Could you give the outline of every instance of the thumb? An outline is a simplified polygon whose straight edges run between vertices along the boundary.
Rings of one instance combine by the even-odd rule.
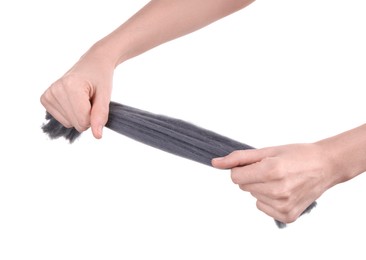
[[[91,110],[91,117],[90,119],[92,132],[95,138],[99,139],[102,138],[103,127],[104,127],[108,120],[110,99],[107,97],[103,97],[102,95],[98,95],[96,94],[94,98]]]
[[[269,156],[269,150],[268,148],[265,148],[261,149],[239,150],[233,152],[228,155],[223,157],[215,158],[212,161],[212,166],[219,169],[231,169],[235,167],[242,166],[255,163],[260,161],[265,158]]]

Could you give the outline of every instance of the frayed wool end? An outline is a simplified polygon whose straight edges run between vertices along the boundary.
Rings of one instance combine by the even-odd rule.
[[[48,135],[51,139],[56,139],[62,137],[63,137],[70,142],[68,143],[72,143],[82,134],[79,132],[74,128],[67,128],[65,127],[54,118],[50,113],[46,112],[46,114],[45,118],[47,121],[47,123],[44,123],[41,128],[43,132]]]

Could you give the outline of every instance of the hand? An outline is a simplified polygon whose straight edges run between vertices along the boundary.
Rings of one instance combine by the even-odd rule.
[[[212,163],[214,167],[222,169],[231,169],[231,177],[234,183],[239,185],[242,190],[250,192],[257,200],[257,208],[275,219],[285,223],[290,223],[295,221],[307,207],[319,197],[328,189],[340,181],[334,173],[332,165],[325,152],[321,146],[317,144],[294,144],[289,145],[252,150],[235,151],[225,157],[213,159]]]
[[[41,97],[41,102],[48,112],[57,120],[66,127],[74,127],[80,132],[84,131],[91,126],[93,134],[96,138],[102,138],[102,127],[106,124],[112,87],[112,80],[114,68],[119,64],[127,60],[164,43],[192,32],[243,8],[254,0],[247,0],[233,1],[219,0],[213,5],[211,0],[200,1],[198,5],[196,0],[185,1],[151,1],[144,7],[119,27],[98,42],[62,77],[50,86]],[[194,12],[191,11],[194,6]]]
[[[83,55],[77,63],[63,76],[51,85],[44,93],[41,97],[41,103],[51,115],[63,125],[68,128],[74,127],[80,132],[87,130],[91,126],[94,137],[98,139],[102,137],[102,130],[108,119],[109,105],[112,88],[113,73],[115,67],[113,63],[109,62],[105,55],[99,50],[95,48],[91,48],[87,53]]]

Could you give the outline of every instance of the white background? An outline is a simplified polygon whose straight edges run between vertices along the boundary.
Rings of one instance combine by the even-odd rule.
[[[0,259],[53,259],[270,259],[334,259],[365,259],[365,214],[366,177],[362,176],[335,187],[323,194],[316,209],[283,230],[277,229],[271,218],[256,209],[254,199],[231,183],[229,172],[216,170],[160,151],[135,142],[105,128],[103,140],[94,140],[89,130],[75,144],[70,145],[64,140],[50,140],[40,131],[45,112],[38,99],[48,86],[70,68],[90,46],[126,20],[147,2],[142,0],[124,1],[29,1],[2,1],[0,5],[0,77],[1,81],[0,174]],[[183,119],[257,147],[314,141],[331,136],[365,123],[366,47],[365,31],[366,23],[364,0],[316,0],[305,1],[283,0],[259,0],[245,9],[192,34],[161,46],[119,66],[115,72],[113,100],[147,110]]]

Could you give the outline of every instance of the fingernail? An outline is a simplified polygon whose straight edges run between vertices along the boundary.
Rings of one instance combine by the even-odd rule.
[[[216,157],[218,158],[213,158],[213,161],[219,161],[224,159],[224,157]]]

